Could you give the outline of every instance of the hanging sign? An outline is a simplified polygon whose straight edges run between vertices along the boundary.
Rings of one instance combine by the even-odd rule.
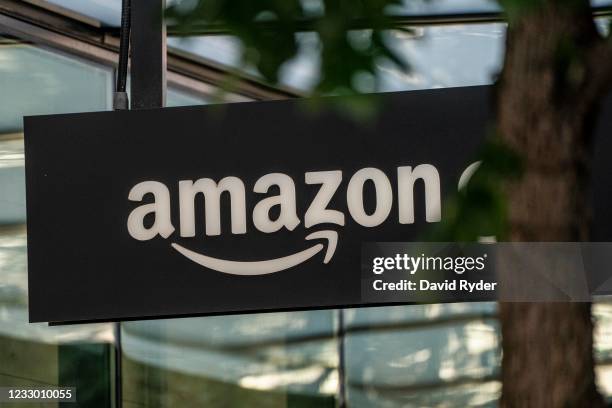
[[[363,305],[371,302],[361,297],[360,267],[362,243],[419,240],[428,227],[444,218],[443,199],[456,190],[461,176],[468,177],[477,151],[491,124],[487,87],[464,88],[383,94],[381,114],[370,122],[359,122],[335,111],[311,112],[298,101],[251,102],[226,105],[26,117],[25,121],[29,294],[30,320],[58,322],[127,319]]]

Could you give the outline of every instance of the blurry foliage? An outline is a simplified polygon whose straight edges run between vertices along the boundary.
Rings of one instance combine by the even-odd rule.
[[[299,54],[300,46],[297,34],[306,31],[315,32],[319,37],[320,78],[314,89],[314,94],[356,94],[364,91],[359,84],[376,82],[380,75],[376,66],[384,60],[393,64],[405,72],[410,68],[398,53],[388,46],[384,38],[384,30],[392,25],[385,11],[389,6],[402,4],[400,0],[192,0],[184,0],[169,7],[166,12],[166,18],[185,32],[194,27],[222,27],[242,42],[242,67],[254,66],[269,83],[278,84],[282,66]],[[356,25],[369,29],[355,30]]]
[[[483,237],[494,237],[498,241],[503,241],[507,235],[508,230],[507,209],[507,201],[502,186],[504,181],[518,180],[522,173],[522,162],[519,156],[502,143],[499,137],[492,137],[483,144],[478,156],[480,165],[467,184],[451,197],[447,198],[443,211],[443,220],[433,227],[426,239],[428,241],[465,242],[476,241]]]

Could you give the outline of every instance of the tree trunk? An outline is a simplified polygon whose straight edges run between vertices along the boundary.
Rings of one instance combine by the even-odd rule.
[[[506,184],[509,204],[510,241],[588,241],[589,206],[586,192],[590,158],[589,141],[598,105],[610,81],[610,49],[595,29],[587,0],[540,0],[537,6],[525,11],[521,17],[511,21],[508,29],[505,62],[497,87],[497,112],[498,128],[501,138],[524,159],[524,174],[520,180]],[[505,407],[599,407],[605,405],[595,386],[593,348],[593,329],[590,303],[500,303],[503,357],[501,405]]]

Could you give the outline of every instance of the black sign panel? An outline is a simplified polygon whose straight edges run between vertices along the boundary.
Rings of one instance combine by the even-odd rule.
[[[309,112],[298,100],[130,111],[27,117],[25,123],[30,321],[56,322],[142,318],[357,305],[362,304],[360,282],[360,251],[364,242],[418,240],[428,226],[444,217],[440,210],[446,196],[456,190],[461,175],[469,167],[491,124],[487,86],[385,94],[382,114],[372,123],[360,123],[335,112]],[[601,179],[595,181],[596,193],[603,197],[595,208],[600,220],[610,223],[606,213],[612,194],[609,181]],[[606,158],[597,156],[596,175],[611,174]],[[596,234],[612,230],[604,225],[595,229]]]

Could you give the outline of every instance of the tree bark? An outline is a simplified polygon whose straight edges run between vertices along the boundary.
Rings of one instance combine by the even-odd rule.
[[[610,83],[611,54],[609,46],[595,29],[588,0],[541,0],[538,7],[528,10],[519,18],[510,22],[507,37],[505,64],[497,85],[497,117],[499,134],[503,140],[523,158],[524,170],[522,179],[505,185],[509,203],[509,241],[588,241],[589,204],[587,200],[587,182],[589,178],[590,138],[598,106]],[[503,357],[502,366],[502,407],[603,407],[604,402],[595,385],[593,347],[593,328],[590,303],[500,303]]]

